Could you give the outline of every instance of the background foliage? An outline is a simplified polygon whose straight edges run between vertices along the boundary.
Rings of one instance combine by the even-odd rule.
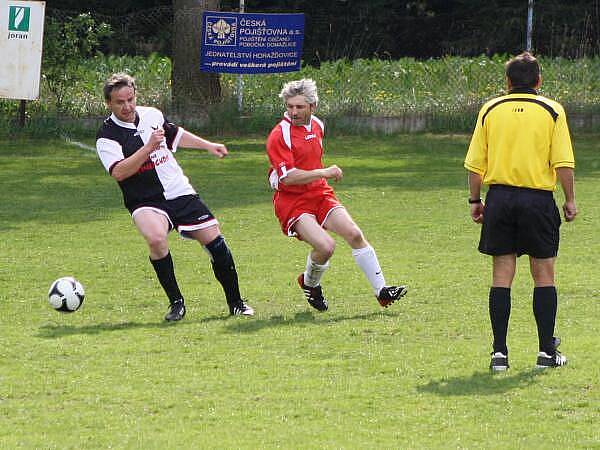
[[[45,24],[43,54],[43,76],[47,89],[52,95],[57,112],[69,112],[78,107],[74,104],[82,100],[74,96],[67,97],[70,88],[83,80],[84,74],[78,67],[81,62],[96,54],[101,42],[111,36],[112,32],[109,25],[96,22],[88,12],[60,21],[52,17],[48,17]]]
[[[307,23],[303,68],[300,73],[245,76],[243,111],[238,111],[234,76],[221,74],[217,106],[201,102],[207,114],[185,114],[173,104],[171,47],[173,14],[173,4],[164,1],[142,2],[131,0],[119,2],[78,2],[58,0],[48,8],[44,50],[42,93],[39,101],[28,102],[29,130],[81,126],[83,117],[92,127],[105,112],[100,90],[106,75],[116,71],[125,71],[137,77],[141,103],[157,106],[178,119],[212,131],[262,131],[273,123],[282,111],[277,95],[284,81],[301,76],[313,78],[319,82],[321,99],[320,114],[328,118],[343,118],[329,121],[329,129],[361,130],[382,127],[370,119],[395,118],[388,128],[407,130],[466,130],[472,127],[473,117],[481,103],[504,89],[503,65],[509,54],[522,50],[526,1],[489,2],[457,1],[398,1],[376,0],[358,3],[353,0],[335,0],[317,5],[313,0],[248,1],[246,10],[270,12],[305,11]],[[541,58],[545,81],[541,92],[564,103],[569,113],[584,113],[589,116],[574,123],[592,129],[598,126],[600,67],[596,38],[600,0],[569,2],[568,9],[560,2],[541,0],[536,2],[534,36]],[[0,100],[0,133],[11,132],[19,103],[11,100]],[[221,9],[236,9],[237,1],[221,1]]]
[[[262,132],[270,127],[281,114],[283,109],[278,94],[284,82],[299,77],[309,77],[318,81],[320,98],[319,115],[330,119],[329,128],[336,127],[335,118],[349,117],[405,117],[409,115],[428,118],[427,129],[452,130],[470,130],[479,107],[485,100],[502,92],[505,87],[503,67],[508,55],[498,55],[491,57],[447,57],[425,60],[402,58],[398,60],[359,59],[352,61],[346,59],[322,63],[320,67],[304,66],[300,73],[244,76],[244,110],[241,118],[237,109],[235,88],[236,76],[223,74],[221,78],[223,102],[209,109],[209,120],[201,124],[205,130],[219,132],[236,130]],[[94,129],[106,111],[101,92],[102,85],[108,74],[124,70],[137,78],[139,103],[158,107],[167,113],[171,112],[171,62],[168,57],[152,54],[148,56],[116,56],[99,54],[69,66],[69,82],[61,85],[62,99],[59,103],[48,80],[43,79],[41,99],[28,103],[29,126],[43,130],[50,126],[77,126],[85,123],[81,118],[89,118]],[[600,57],[573,59],[560,58],[541,58],[544,81],[541,93],[556,99],[564,104],[568,114],[600,112]],[[5,120],[0,122],[0,130],[10,130],[10,120],[17,115],[18,102],[0,99],[0,109]],[[340,122],[345,131],[350,130]]]

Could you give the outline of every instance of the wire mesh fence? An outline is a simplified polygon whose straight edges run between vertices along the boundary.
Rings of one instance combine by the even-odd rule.
[[[379,57],[395,59],[404,56],[422,58],[455,55],[471,56],[483,54],[490,56],[496,53],[514,53],[525,48],[527,9],[527,0],[511,0],[503,2],[414,2],[373,0],[368,2],[348,0],[333,0],[326,2],[298,1],[260,2],[246,1],[246,12],[282,13],[301,12],[305,14],[306,26],[304,58],[307,63],[313,65],[346,57],[350,59]],[[576,0],[568,2],[556,0],[536,0],[533,17],[533,50],[548,57],[582,58],[600,55],[600,0]],[[174,5],[170,3],[124,14],[91,12],[96,19],[110,24],[115,32],[105,49],[111,54],[146,54],[153,51],[170,56],[178,33],[173,31]],[[177,14],[195,14],[195,10],[217,6],[224,11],[236,11],[240,3],[236,0],[199,0],[193,2],[194,8],[178,8]],[[56,18],[77,14],[79,11],[66,11],[49,6],[46,13]],[[276,5],[258,9],[253,7],[254,3]]]
[[[220,74],[217,89],[222,102],[209,108],[222,112],[218,120],[229,119],[236,115],[272,120],[282,112],[282,104],[277,95],[284,81],[300,77],[308,77],[317,80],[320,91],[319,113],[327,117],[360,118],[348,120],[368,124],[373,117],[385,128],[422,129],[433,126],[467,128],[482,101],[501,92],[504,87],[503,68],[507,55],[470,57],[448,56],[432,59],[377,57],[378,58],[345,58],[321,61],[315,65],[304,64],[300,73],[244,76],[244,100],[242,111],[237,110],[236,75]],[[100,92],[103,81],[111,73],[125,71],[137,78],[139,103],[156,106],[169,113],[175,110],[172,100],[172,61],[173,47],[190,45],[174,37],[182,34],[173,31],[175,17],[172,6],[159,6],[122,15],[93,14],[95,21],[109,23],[114,34],[102,45],[103,54],[81,62],[78,66],[79,76],[67,91],[60,109],[42,80],[41,99],[28,104],[28,114],[31,118],[56,117],[80,118],[101,116],[107,112]],[[542,93],[564,103],[569,112],[597,117],[600,107],[600,56],[570,58],[540,57],[544,78]],[[370,19],[367,14],[357,14],[349,24],[348,37],[343,43],[333,36],[326,45],[329,58],[339,54],[360,55],[367,45],[363,38],[353,38]],[[592,24],[587,24],[582,36],[572,38],[587,52],[600,43],[590,41]],[[311,11],[306,23],[321,30],[327,29],[328,16]],[[17,102],[0,100],[0,110],[8,116],[15,116]],[[58,20],[77,13],[48,7],[47,15]],[[367,35],[371,39],[382,39],[383,31],[377,28]],[[197,10],[181,10],[176,14],[197,15]],[[597,119],[584,119],[583,124],[597,126]],[[307,36],[312,32],[307,25]]]

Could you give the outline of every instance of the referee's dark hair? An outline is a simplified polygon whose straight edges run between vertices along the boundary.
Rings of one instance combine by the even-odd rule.
[[[133,88],[134,92],[136,91],[135,81],[133,77],[125,73],[117,73],[110,76],[105,83],[103,90],[104,97],[106,101],[111,100],[111,94],[113,90],[119,89],[123,87],[129,87]]]
[[[506,75],[510,81],[513,88],[534,88],[538,83],[540,76],[540,67],[536,58],[530,52],[524,52],[509,60],[505,65],[505,71]]]

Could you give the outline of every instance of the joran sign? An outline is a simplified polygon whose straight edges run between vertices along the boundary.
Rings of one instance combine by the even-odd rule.
[[[5,98],[31,100],[37,99],[39,95],[45,5],[44,1],[14,1],[0,0],[0,97]]]

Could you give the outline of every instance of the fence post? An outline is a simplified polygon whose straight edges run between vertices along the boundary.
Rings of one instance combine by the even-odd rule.
[[[238,112],[241,114],[243,110],[243,90],[244,86],[243,79],[243,75],[239,74],[237,78],[237,80]],[[240,5],[239,10],[240,14],[245,12],[245,4],[244,0],[240,0]]]
[[[527,28],[527,37],[526,50],[529,52],[533,51],[532,50],[532,36],[533,18],[533,14],[534,0],[528,0],[528,5]]]
[[[26,104],[26,100],[20,100],[18,115],[18,124],[21,129],[25,126],[25,120]]]

